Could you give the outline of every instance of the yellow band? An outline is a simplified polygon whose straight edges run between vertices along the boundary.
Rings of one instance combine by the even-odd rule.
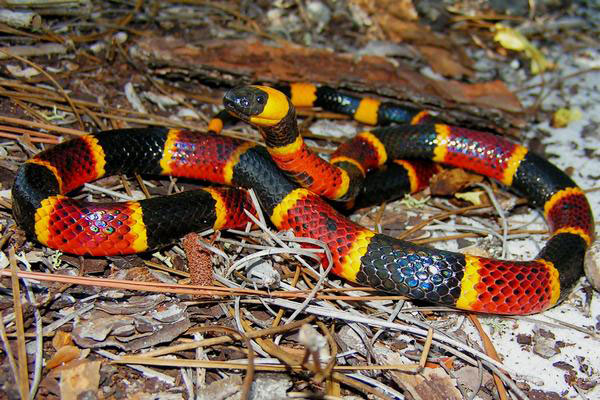
[[[369,98],[363,98],[360,102],[358,107],[354,114],[354,119],[360,122],[365,123],[371,125],[376,125],[378,117],[378,110],[381,102],[375,99]]]
[[[479,258],[474,256],[465,255],[465,261],[466,263],[463,277],[461,281],[461,292],[456,304],[457,309],[472,310],[473,305],[477,300],[479,294],[475,286],[480,282],[481,277],[479,273],[480,264],[479,263]]]

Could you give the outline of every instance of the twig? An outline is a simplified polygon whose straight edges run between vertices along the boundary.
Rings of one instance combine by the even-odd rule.
[[[561,77],[558,81],[551,84],[550,87],[552,89],[564,83],[564,81],[578,76],[584,74],[592,72],[600,72],[600,66],[595,66],[578,71]],[[545,84],[545,81],[540,83],[531,85],[520,88],[513,91],[513,93],[517,94],[520,92],[525,91],[541,86]]]
[[[55,54],[65,54],[67,50],[66,46],[56,43],[45,43],[34,46],[18,46],[4,47],[0,48],[0,59],[7,59],[12,56],[23,57],[39,56]]]

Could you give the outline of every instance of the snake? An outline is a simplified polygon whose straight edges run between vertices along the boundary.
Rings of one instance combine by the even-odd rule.
[[[207,133],[158,126],[111,130],[77,137],[40,152],[19,166],[12,189],[14,219],[29,237],[50,248],[77,255],[103,256],[141,253],[166,246],[190,232],[244,227],[250,221],[245,211],[257,212],[245,188],[252,188],[262,210],[276,229],[293,231],[293,235],[321,240],[330,249],[332,273],[349,281],[413,299],[473,312],[520,315],[542,312],[565,298],[582,275],[584,254],[594,238],[593,213],[583,190],[564,172],[539,155],[505,137],[445,124],[426,112],[367,97],[353,96],[329,87],[297,83],[276,88],[256,85],[237,87],[226,92],[223,99],[225,110],[210,122]],[[528,261],[504,260],[440,250],[377,233],[351,221],[335,204],[352,204],[365,197],[424,189],[441,164],[468,169],[497,181],[526,198],[534,206],[542,209],[549,228],[550,236],[537,256]],[[115,174],[150,174],[195,179],[220,185],[137,201],[113,202],[89,202],[68,196],[84,183]],[[314,106],[347,114],[358,121],[379,127],[361,132],[339,147],[327,162],[309,149],[299,132],[295,107]],[[263,137],[265,145],[218,134],[225,124],[234,117],[255,127]],[[371,183],[371,178],[383,170],[396,176],[382,175]],[[390,181],[402,189],[379,188]],[[323,255],[324,266],[330,261]]]

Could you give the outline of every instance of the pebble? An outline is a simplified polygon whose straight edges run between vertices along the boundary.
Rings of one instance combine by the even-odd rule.
[[[533,348],[533,352],[543,358],[548,359],[561,352],[554,347],[555,342],[553,340],[544,338],[536,338],[535,343]]]

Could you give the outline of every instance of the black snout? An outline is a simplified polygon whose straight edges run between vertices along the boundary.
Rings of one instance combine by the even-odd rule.
[[[225,108],[239,118],[246,120],[251,117],[261,114],[264,108],[266,101],[266,93],[255,87],[247,86],[230,89],[224,96],[223,103]]]

